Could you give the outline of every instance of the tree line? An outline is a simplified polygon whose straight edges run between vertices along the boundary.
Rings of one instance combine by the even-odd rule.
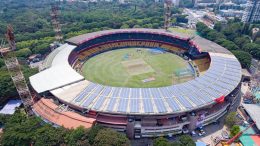
[[[130,142],[125,134],[119,133],[112,129],[101,127],[103,126],[95,126],[89,129],[85,129],[84,127],[79,127],[75,129],[66,129],[62,127],[54,127],[51,125],[46,123],[39,118],[34,116],[30,117],[26,116],[22,110],[17,110],[14,115],[9,116],[5,116],[1,115],[0,118],[0,122],[3,126],[3,132],[0,138],[1,145],[6,146],[27,146],[31,145],[38,146],[129,146]]]
[[[208,28],[206,25],[200,22],[196,24],[196,29],[199,34],[200,35],[205,38],[215,42],[220,45],[226,48],[230,51],[237,57],[241,64],[243,68],[249,68],[251,64],[251,61],[252,57],[258,59],[259,61],[260,57],[260,41],[256,39],[253,43],[251,40],[250,33],[251,35],[252,26],[250,27],[246,27],[242,22],[235,20],[231,20],[226,24],[216,23],[213,29]],[[253,24],[253,27],[259,27],[258,25],[254,26]]]

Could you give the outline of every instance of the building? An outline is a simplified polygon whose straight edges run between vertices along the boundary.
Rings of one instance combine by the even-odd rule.
[[[219,12],[220,16],[225,17],[233,17],[242,18],[244,12],[240,10],[229,9],[227,10],[219,10]]]
[[[215,122],[226,113],[240,95],[241,67],[240,63],[234,55],[226,49],[206,39],[196,36],[191,40],[191,35],[178,32],[171,33],[161,29],[119,29],[117,30],[108,30],[90,33],[74,37],[67,40],[65,44],[56,49],[50,53],[43,63],[43,69],[38,73],[30,77],[30,82],[35,92],[34,101],[32,108],[35,114],[40,117],[45,121],[57,126],[63,126],[67,128],[74,128],[81,125],[87,128],[89,128],[95,124],[103,125],[125,133],[131,138],[153,137],[184,133],[209,124]],[[84,78],[77,70],[81,68],[85,61],[93,56],[103,52],[115,49],[123,49],[128,47],[149,48],[160,48],[166,51],[187,57],[194,63],[193,70],[196,74],[196,78],[180,84],[161,87],[145,88],[113,87],[92,82]]]
[[[243,22],[247,22],[251,23],[252,22],[256,22],[260,21],[260,1],[258,0],[248,0],[247,3],[247,5],[244,12],[242,19]]]

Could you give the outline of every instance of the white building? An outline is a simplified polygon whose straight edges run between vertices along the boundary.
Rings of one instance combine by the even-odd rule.
[[[247,3],[247,5],[243,15],[242,20],[244,22],[255,22],[260,21],[260,0],[248,0]]]

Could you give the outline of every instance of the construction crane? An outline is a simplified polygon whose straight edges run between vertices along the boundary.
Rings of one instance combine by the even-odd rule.
[[[16,46],[14,33],[13,29],[11,25],[8,25],[6,34],[5,35],[9,45],[9,48],[4,48],[4,44],[2,40],[1,47],[1,56],[3,57],[4,61],[9,73],[18,93],[21,100],[24,106],[25,110],[29,115],[32,114],[31,110],[31,106],[33,102],[31,93],[28,87],[24,76],[22,71],[18,60],[13,51],[17,50],[16,49]]]
[[[254,125],[255,125],[255,122],[253,123],[247,127],[247,128],[237,134],[233,137],[227,141],[222,141],[221,144],[222,142],[222,146],[229,146],[237,139],[246,131]]]
[[[171,24],[171,14],[172,0],[165,0],[164,3],[164,19],[165,17],[164,24],[164,29],[167,31]]]

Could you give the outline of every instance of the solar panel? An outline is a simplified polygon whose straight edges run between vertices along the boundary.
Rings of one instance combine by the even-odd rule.
[[[173,112],[181,110],[180,109],[180,107],[177,103],[174,98],[165,98],[168,104],[173,111]]]
[[[150,90],[153,97],[156,98],[160,98],[161,96],[159,91],[158,88],[151,88]]]
[[[78,102],[82,101],[85,96],[96,87],[96,84],[91,83],[76,97],[75,101]]]
[[[97,85],[97,86],[92,92],[97,94],[101,94],[99,93],[103,90],[103,86],[99,85]]]
[[[188,84],[183,84],[184,87],[182,91],[186,91],[182,93],[187,96],[185,97],[188,97],[195,105],[199,106],[203,104],[202,100],[200,98],[197,93],[192,90],[191,89]]]
[[[176,89],[174,90],[172,90],[176,98],[184,107],[188,109],[192,108],[192,106],[190,102],[188,100],[184,98],[182,94]]]
[[[105,87],[102,93],[100,94],[103,96],[108,96],[112,89],[111,87]]]
[[[167,110],[164,104],[163,99],[153,98],[155,99],[153,99],[159,113],[163,113],[168,111]]]
[[[141,90],[141,94],[143,98],[151,98],[150,91],[149,93],[149,88],[142,88]]]
[[[109,111],[113,111],[114,107],[116,103],[117,98],[110,98],[110,99],[107,109]]]
[[[87,98],[84,102],[82,106],[84,107],[88,107],[97,96],[97,94],[91,94],[86,97]]]
[[[151,99],[147,98],[144,98],[143,100],[142,98],[144,110],[146,113],[150,113],[154,112],[153,109],[152,103]]]
[[[105,100],[105,97],[103,96],[99,96],[99,97],[96,102],[94,106],[92,107],[97,110],[100,109],[103,104]]]
[[[129,99],[125,98],[120,98],[119,102],[118,111],[121,112],[126,112],[127,111],[128,103]]]
[[[130,93],[130,89],[128,88],[122,88],[121,92],[120,93],[120,97],[127,98],[129,97]]]
[[[111,97],[119,97],[119,95],[121,88],[114,88],[113,92],[112,93]]]
[[[140,89],[138,88],[132,88],[131,90],[131,94],[130,98],[140,98]]]
[[[173,97],[173,94],[172,96],[171,91],[170,93],[166,87],[163,87],[159,89],[161,93],[163,96],[164,97]]]
[[[130,102],[130,107],[129,105],[130,109],[130,112],[133,113],[138,113],[139,111],[139,106],[140,100],[138,99],[131,99]]]

